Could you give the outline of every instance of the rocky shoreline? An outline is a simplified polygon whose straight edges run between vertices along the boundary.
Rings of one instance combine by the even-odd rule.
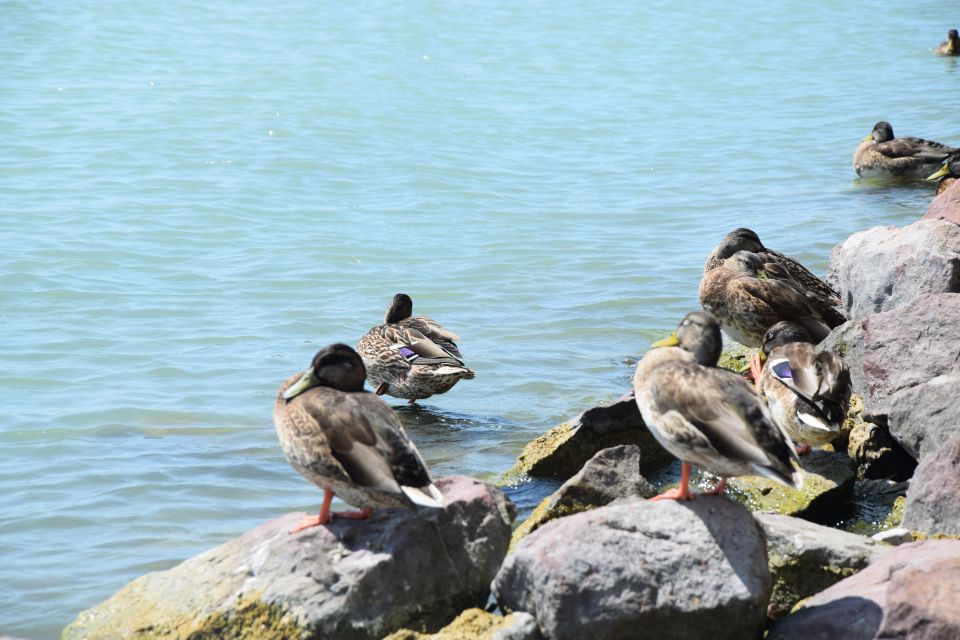
[[[904,227],[882,226],[855,233],[831,252],[828,281],[841,295],[847,322],[833,330],[823,344],[847,360],[857,398],[838,441],[803,458],[804,487],[796,491],[755,476],[733,479],[724,497],[701,496],[689,503],[644,500],[672,480],[671,459],[648,434],[631,393],[589,410],[530,443],[501,481],[504,486],[538,477],[564,482],[521,523],[513,523],[517,510],[500,488],[461,476],[436,482],[448,502],[443,509],[385,513],[367,522],[340,521],[294,536],[286,532],[301,514],[288,514],[170,569],[140,577],[99,605],[81,613],[63,632],[63,638],[321,638],[413,640],[579,638],[756,638],[933,638],[960,637],[960,539],[960,405],[951,397],[960,387],[960,187],[954,185],[935,198],[925,218]],[[734,352],[726,362],[736,367],[746,357]]]

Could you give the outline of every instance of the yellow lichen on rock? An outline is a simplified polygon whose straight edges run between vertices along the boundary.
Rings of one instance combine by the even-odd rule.
[[[496,632],[512,626],[515,622],[516,614],[511,614],[504,617],[490,613],[478,608],[472,608],[463,612],[451,623],[434,634],[427,634],[404,629],[387,636],[384,640],[492,640]]]

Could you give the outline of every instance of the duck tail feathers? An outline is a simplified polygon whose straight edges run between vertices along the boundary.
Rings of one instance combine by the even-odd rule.
[[[445,505],[444,495],[432,484],[422,487],[417,487],[401,486],[401,490],[413,503],[419,506],[431,508],[441,508]]]

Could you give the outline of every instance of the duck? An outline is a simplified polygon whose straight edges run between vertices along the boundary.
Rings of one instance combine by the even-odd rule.
[[[763,369],[755,376],[756,386],[774,418],[797,446],[797,454],[802,455],[809,453],[812,446],[823,446],[838,436],[848,411],[852,390],[851,378],[848,367],[840,357],[828,350],[817,350],[805,328],[796,323],[784,321],[773,325],[765,334],[759,357]]]
[[[699,299],[702,307],[718,318],[724,330],[732,339],[746,347],[760,348],[765,332],[773,325],[782,320],[789,320],[801,324],[818,342],[828,335],[831,328],[818,311],[787,281],[769,277],[759,256],[753,252],[740,250],[724,260],[720,266],[704,273],[699,288]]]
[[[282,448],[290,465],[303,476],[325,491],[319,515],[306,518],[289,533],[294,533],[330,522],[332,518],[365,519],[371,516],[374,508],[442,508],[444,497],[433,483],[427,468],[416,447],[406,434],[396,413],[380,398],[364,389],[366,373],[362,358],[347,344],[337,343],[319,349],[306,371],[289,376],[279,387],[273,410],[274,425]],[[334,495],[361,510],[332,513],[330,507]]]
[[[678,487],[651,499],[692,500],[689,483],[692,466],[721,477],[721,482],[709,494],[719,494],[725,489],[727,478],[745,475],[764,476],[798,489],[802,484],[801,472],[794,465],[798,460],[790,439],[776,423],[750,383],[737,374],[716,367],[722,346],[719,322],[710,312],[695,311],[686,315],[668,338],[655,342],[637,365],[633,381],[635,399],[645,424],[660,444],[681,462],[681,479]]]
[[[894,137],[892,126],[888,122],[880,121],[874,127],[870,135],[863,138],[854,153],[853,164],[857,174],[862,177],[874,177],[900,179],[922,179],[938,169],[950,154],[959,150],[938,142],[914,137]]]
[[[948,32],[946,41],[942,42],[936,50],[937,54],[943,56],[956,56],[960,55],[960,38],[956,29],[950,29]]]
[[[931,181],[939,180],[935,196],[938,196],[954,184],[960,176],[960,151],[950,155],[939,170],[926,178],[926,180]]]
[[[447,392],[459,381],[473,379],[476,373],[465,366],[463,358],[456,343],[461,338],[426,316],[412,316],[413,306],[411,296],[398,292],[392,299],[386,311],[383,323],[372,328],[359,341],[357,347],[367,369],[368,380],[376,386],[375,393],[405,399],[412,405],[416,400]]]
[[[768,276],[785,282],[804,295],[809,303],[832,329],[846,322],[846,318],[838,309],[842,302],[839,293],[798,261],[777,251],[764,246],[756,232],[748,228],[737,228],[727,234],[708,256],[704,265],[704,273],[721,266],[725,260],[738,251],[744,250],[757,254],[763,263],[764,269]]]

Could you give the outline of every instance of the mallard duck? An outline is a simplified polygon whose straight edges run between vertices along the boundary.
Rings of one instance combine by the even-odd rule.
[[[960,176],[960,151],[949,156],[941,168],[935,173],[925,178],[930,181],[939,180],[935,196],[939,195],[953,184]]]
[[[960,55],[960,38],[956,29],[950,29],[947,36],[947,40],[940,44],[937,50],[937,54],[943,56],[956,56]]]
[[[779,252],[764,246],[755,232],[746,228],[738,228],[729,233],[709,255],[704,266],[704,273],[722,265],[724,261],[738,251],[742,250],[756,253],[763,263],[764,270],[769,277],[786,282],[806,297],[810,306],[816,310],[827,324],[832,328],[844,323],[847,319],[837,309],[841,303],[840,295],[831,287],[796,260]]]
[[[306,478],[324,490],[323,502],[318,516],[305,519],[291,533],[329,522],[331,518],[330,505],[334,494],[362,511],[337,512],[336,517],[359,519],[370,517],[373,507],[399,507],[411,509],[417,505],[437,508],[443,506],[443,496],[432,483],[423,459],[405,433],[400,421],[391,408],[378,397],[364,390],[365,368],[359,355],[348,345],[334,344],[319,350],[306,372],[293,375],[280,385],[273,412],[275,427],[283,450],[291,466]]]
[[[689,480],[692,465],[723,478],[713,493],[723,492],[728,477],[746,475],[763,475],[793,487],[801,486],[801,474],[791,465],[797,458],[789,438],[777,425],[751,385],[738,375],[716,367],[721,349],[720,327],[715,317],[708,312],[692,312],[683,319],[670,337],[654,343],[638,364],[633,381],[636,401],[645,423],[660,444],[682,462],[680,486],[653,499],[690,499]]]
[[[858,176],[911,179],[923,179],[938,169],[948,156],[959,149],[936,142],[913,137],[894,137],[892,126],[884,120],[876,124],[870,134],[862,139],[855,152],[853,159],[854,167]]]
[[[393,298],[385,314],[384,323],[374,327],[359,341],[357,348],[364,362],[370,382],[376,385],[376,393],[406,399],[412,404],[417,400],[448,391],[460,380],[474,378],[475,372],[466,367],[456,343],[461,338],[426,316],[412,317],[413,302],[408,295],[399,292]]]
[[[821,446],[836,438],[846,417],[851,395],[851,381],[848,368],[840,357],[829,351],[817,351],[808,332],[801,326],[791,322],[779,322],[766,331],[760,353],[761,371],[753,372],[757,388],[767,404],[774,418],[796,444],[800,445],[796,451],[801,455],[808,453],[811,445]]]
[[[831,327],[798,291],[786,281],[769,278],[758,255],[741,249],[725,260],[721,266],[704,273],[699,287],[699,297],[702,307],[716,316],[720,321],[724,330],[733,340],[747,347],[760,347],[767,329],[781,320],[790,320],[799,323],[819,342],[830,332]]]

